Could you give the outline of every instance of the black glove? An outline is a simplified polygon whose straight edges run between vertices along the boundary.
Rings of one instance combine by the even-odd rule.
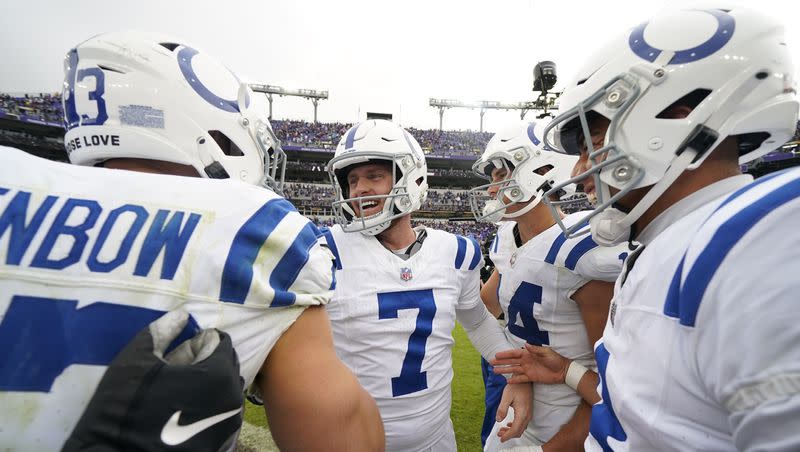
[[[243,381],[239,375],[239,362],[230,338],[226,333],[213,329],[202,330],[193,338],[184,342],[164,356],[168,346],[177,337],[188,322],[188,312],[180,310],[167,313],[140,332],[113,360],[100,382],[94,395],[62,450],[66,452],[79,451],[207,451],[232,450],[242,422]]]

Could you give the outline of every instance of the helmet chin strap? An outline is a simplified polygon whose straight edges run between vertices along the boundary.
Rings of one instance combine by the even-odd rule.
[[[643,214],[675,181],[691,163],[697,154],[696,150],[686,147],[683,152],[676,157],[661,179],[655,184],[630,212],[625,213],[613,207],[605,209],[593,217],[589,221],[593,240],[601,246],[613,246],[631,239],[631,227]]]
[[[485,204],[483,211],[486,212],[491,212],[491,214],[484,214],[483,221],[488,222],[495,223],[502,220],[518,218],[528,212],[539,203],[531,201],[529,204],[517,211],[512,213],[507,213],[507,208],[518,203],[514,202],[504,206],[499,200],[493,199]]]
[[[532,208],[538,205],[538,201],[534,203],[532,199],[526,206],[515,212],[511,213],[505,213],[507,208],[503,210],[503,218],[517,218],[532,210]],[[511,203],[509,205],[519,204],[517,203]]]

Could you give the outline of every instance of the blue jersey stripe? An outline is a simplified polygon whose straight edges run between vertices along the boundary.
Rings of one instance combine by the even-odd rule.
[[[562,246],[566,240],[566,238],[562,231],[556,238],[552,245],[544,261],[550,264],[554,264],[557,256]]]
[[[334,256],[334,263],[336,269],[341,270],[342,266],[337,246],[334,239],[330,229],[326,228],[321,228],[320,231],[323,235],[329,248]]]
[[[473,246],[474,252],[472,259],[469,266],[469,270],[474,270],[480,261],[481,255],[482,255],[480,246],[477,241],[477,240],[472,237],[468,237]]]
[[[463,263],[465,257],[466,247],[466,240],[463,236],[456,235],[457,243],[457,253],[455,259],[454,265],[456,269],[460,269],[460,268]]]
[[[253,275],[253,265],[261,248],[277,225],[281,222],[285,216],[296,209],[290,203],[284,199],[275,198],[267,202],[244,223],[235,236],[228,255],[222,274],[220,293],[220,300],[230,302],[243,304],[249,291]]]
[[[707,288],[718,268],[734,246],[755,226],[770,213],[788,203],[800,198],[800,178],[790,181],[747,206],[723,223],[717,230],[709,242],[698,256],[688,273],[678,295],[678,316],[682,325],[694,326],[698,310]],[[676,302],[668,300],[674,306]]]
[[[492,249],[493,253],[497,253],[499,244],[499,233],[497,236],[496,234],[492,245]]]
[[[664,314],[670,317],[680,318],[680,308],[679,304],[680,296],[680,284],[686,256],[684,255],[677,268],[670,284],[664,308]],[[786,171],[779,171],[762,177],[749,184],[742,187],[734,192],[715,209],[715,213],[733,200],[754,188],[759,186],[771,180],[785,172]]]
[[[685,260],[685,254],[679,264],[669,286],[666,301],[664,307],[664,314],[670,317],[679,318],[680,314],[679,302],[680,290],[680,282]]]
[[[270,285],[275,291],[275,295],[271,304],[272,307],[281,306],[288,306],[294,304],[296,297],[294,293],[288,290],[295,281],[302,268],[304,267],[309,258],[309,252],[312,246],[317,243],[318,233],[316,226],[312,223],[308,222],[303,228],[290,246],[283,255],[270,275],[269,281]]]
[[[715,212],[739,197],[752,189],[772,180],[790,170],[785,170],[773,173],[759,178],[734,192],[715,210]]]
[[[591,250],[599,246],[593,241],[591,236],[588,236],[575,245],[568,255],[565,262],[565,266],[570,270],[574,270],[577,264],[581,257]]]

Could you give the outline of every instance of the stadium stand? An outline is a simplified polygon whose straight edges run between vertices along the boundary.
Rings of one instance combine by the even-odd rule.
[[[462,131],[447,131],[407,128],[419,142],[428,159],[430,192],[416,222],[464,235],[473,235],[483,243],[490,239],[495,230],[495,225],[473,222],[466,190],[482,182],[471,171],[471,165],[484,149],[492,134],[488,132]],[[272,125],[288,156],[286,196],[296,205],[299,211],[321,224],[332,224],[330,203],[334,195],[325,168],[340,138],[352,124],[348,123],[314,123],[298,120],[273,120]],[[63,145],[62,107],[60,93],[16,94],[0,93],[0,144],[17,147],[46,158],[68,161]],[[792,140],[780,149],[742,167],[743,171],[759,176],[791,166],[800,165],[800,122]],[[561,208],[569,212],[591,207],[582,199],[577,198]]]

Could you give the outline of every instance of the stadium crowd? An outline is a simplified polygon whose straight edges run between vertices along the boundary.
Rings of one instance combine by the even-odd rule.
[[[4,93],[0,93],[0,111],[6,114],[21,116],[25,116],[31,119],[52,123],[62,123],[63,114],[60,94],[41,93],[37,95],[35,94],[26,94],[18,96]]]
[[[419,142],[426,154],[433,157],[476,157],[481,153],[492,134],[488,132],[462,131],[446,131],[409,128],[408,130]],[[336,122],[330,123],[313,123],[300,120],[271,120],[272,125],[276,134],[285,144],[318,148],[333,151],[339,139],[352,124]],[[63,117],[61,95],[48,93],[16,95],[0,93],[0,112],[17,116],[24,115],[31,119],[54,123],[61,123]]]
[[[0,129],[0,145],[13,146],[27,148],[35,148],[45,150],[63,150],[64,146],[64,142],[62,138],[54,137],[46,137],[28,133],[10,130]]]
[[[331,186],[320,184],[298,183],[285,183],[284,190],[285,196],[299,208],[304,207],[329,207],[334,200],[334,194]],[[460,190],[429,189],[427,199],[420,210],[431,212],[459,212],[468,215],[470,210],[466,191]]]
[[[417,129],[409,126],[408,130],[417,140],[423,149],[430,155],[450,157],[451,156],[460,156],[477,157],[482,153],[493,134],[489,132],[478,132],[469,130],[465,131],[445,131],[433,129]]]
[[[325,172],[325,164],[318,161],[294,160],[289,160],[287,163],[287,171]],[[476,176],[471,171],[462,169],[450,168],[430,168],[429,166],[428,171],[429,176],[433,176],[455,178],[459,178],[468,179]]]
[[[423,219],[417,218],[412,221],[412,226],[423,226],[437,229],[464,236],[470,236],[476,238],[483,247],[489,241],[493,238],[497,228],[496,225],[488,223],[478,223],[471,220],[457,221],[453,221],[434,219]],[[309,218],[318,226],[332,227],[335,223],[333,217],[325,216],[313,216]]]

